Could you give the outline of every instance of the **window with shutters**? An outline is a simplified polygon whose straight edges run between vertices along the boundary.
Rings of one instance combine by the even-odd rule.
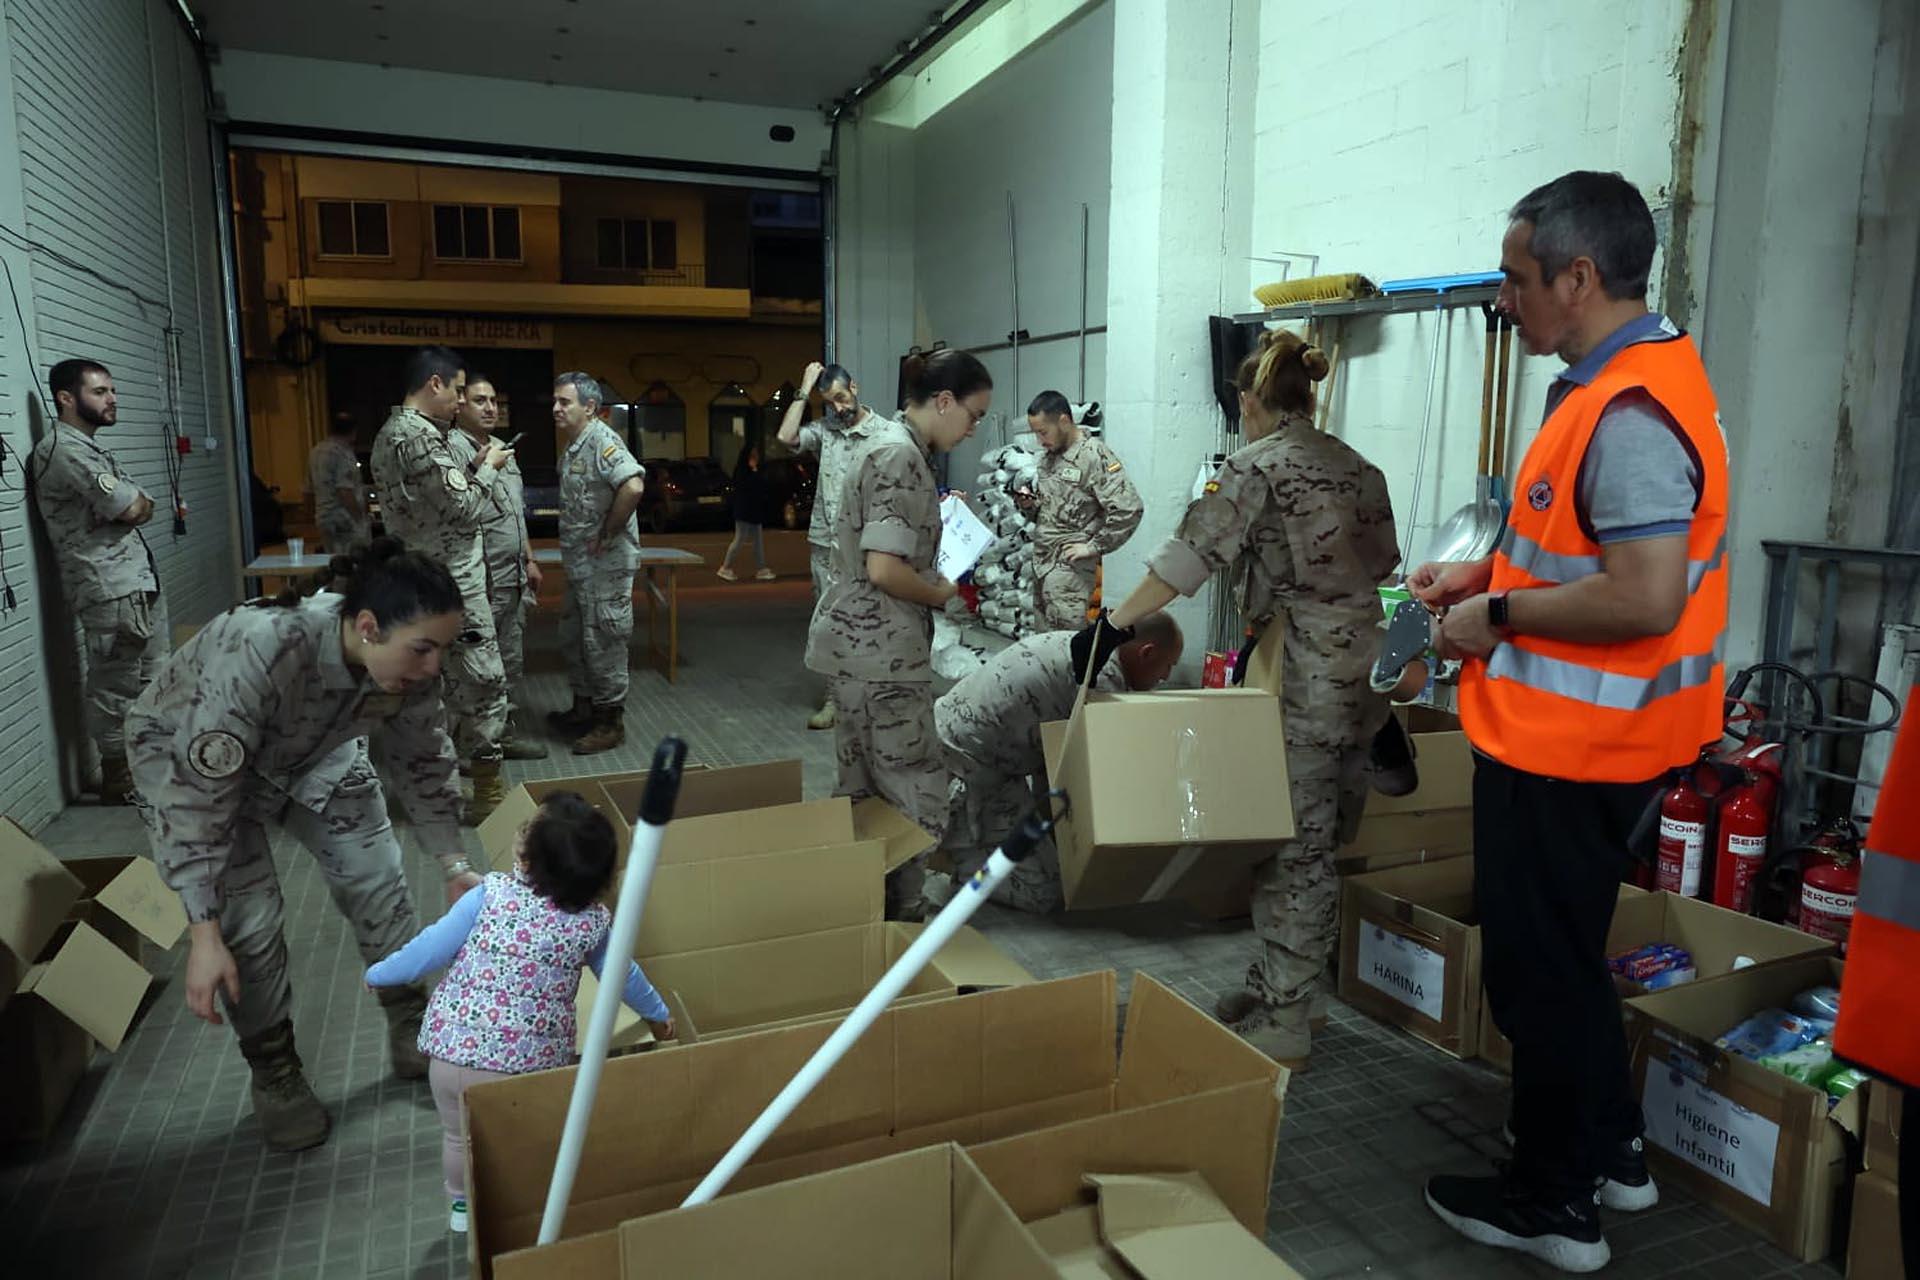
[[[522,262],[520,208],[512,206],[437,204],[433,206],[434,256],[443,261],[518,263]]]
[[[319,256],[323,258],[392,258],[388,203],[381,201],[319,200],[315,202],[318,228]]]

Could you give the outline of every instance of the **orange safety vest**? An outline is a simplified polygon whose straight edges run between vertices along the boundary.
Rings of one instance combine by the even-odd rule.
[[[1601,546],[1581,524],[1575,494],[1581,464],[1605,407],[1623,392],[1638,388],[1656,399],[1683,431],[1702,471],[1701,491],[1688,536],[1688,599],[1678,624],[1667,634],[1611,644],[1586,644],[1516,634],[1463,670],[1459,698],[1461,723],[1475,748],[1519,770],[1577,782],[1642,782],[1692,760],[1722,733],[1723,654],[1728,592],[1725,538],[1729,483],[1726,446],[1712,390],[1695,345],[1683,335],[1634,343],[1615,354],[1588,386],[1574,386],[1553,411],[1524,458],[1507,527],[1493,558],[1490,592],[1554,586],[1601,572]]]
[[[1915,710],[1920,686],[1908,692],[1903,721],[1881,784],[1863,858],[1859,896],[1850,928],[1839,1015],[1833,1039],[1836,1055],[1912,1087],[1920,1087],[1920,926],[1920,716]]]

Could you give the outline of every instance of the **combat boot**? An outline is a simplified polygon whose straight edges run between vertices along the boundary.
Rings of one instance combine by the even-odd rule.
[[[626,737],[624,727],[624,705],[602,706],[593,707],[594,717],[593,726],[572,743],[573,754],[582,755],[600,753],[624,744]]]
[[[251,1100],[267,1148],[277,1152],[294,1152],[317,1146],[325,1140],[330,1128],[330,1118],[306,1079],[295,1046],[291,1020],[286,1020],[254,1036],[240,1038],[239,1045],[251,1071]]]
[[[807,721],[807,727],[812,730],[823,730],[835,728],[837,718],[835,705],[831,699],[827,699],[822,705]]]
[[[1250,967],[1247,985],[1220,998],[1216,1003],[1213,1010],[1215,1018],[1228,1027],[1237,1029],[1239,1024],[1255,1012],[1264,1007],[1265,1002],[1255,991],[1253,985],[1257,979],[1258,964]],[[1330,996],[1327,989],[1328,981],[1326,974],[1314,981],[1309,1001],[1309,1027],[1316,1033],[1324,1031],[1330,1020]]]
[[[471,762],[472,797],[465,807],[462,820],[465,826],[477,826],[497,808],[504,798],[505,788],[500,757],[476,757]]]
[[[102,756],[101,771],[100,802],[106,805],[127,805],[135,802],[136,791],[127,760],[124,756]]]
[[[1232,1028],[1249,1044],[1281,1065],[1296,1071],[1305,1069],[1311,1050],[1310,999],[1302,999],[1287,1005],[1260,1004]]]
[[[395,1077],[404,1080],[424,1079],[428,1073],[428,1058],[417,1045],[427,1000],[425,989],[417,985],[380,988],[377,994],[389,1025],[390,1060]]]
[[[531,760],[548,758],[549,750],[546,744],[527,733],[520,721],[520,713],[516,710],[510,716],[501,744],[502,758],[510,760]]]
[[[567,710],[547,713],[547,722],[553,729],[569,736],[580,735],[594,724],[594,711],[592,703],[586,696],[575,693],[571,707]]]

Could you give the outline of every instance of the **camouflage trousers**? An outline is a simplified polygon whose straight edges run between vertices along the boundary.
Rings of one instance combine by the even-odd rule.
[[[825,545],[809,541],[810,571],[816,607],[826,590],[831,578],[831,548]]]
[[[370,964],[396,951],[416,934],[420,924],[403,872],[401,850],[389,819],[386,798],[362,744],[356,764],[319,813],[270,794],[247,804],[233,826],[231,858],[221,877],[220,933],[238,968],[240,1000],[228,1005],[234,1032],[244,1038],[261,1032],[292,1016],[292,997],[281,885],[270,853],[269,823],[277,820],[315,858],[336,908],[349,924],[363,962]]]
[[[1052,554],[1036,547],[1034,559],[1035,583],[1035,606],[1040,618],[1039,630],[1078,630],[1087,625],[1087,615],[1096,582],[1098,559],[1076,562],[1053,558]]]
[[[949,777],[941,744],[936,733],[931,685],[925,682],[872,681],[838,678],[829,681],[829,693],[836,706],[835,743],[839,778],[834,793],[858,800],[879,795],[934,837],[933,843],[888,878],[888,899],[905,905],[923,902],[927,855],[942,842],[947,824]]]
[[[158,674],[171,648],[169,620],[165,597],[157,592],[139,592],[82,606],[77,613],[84,632],[87,664],[86,693],[86,726],[101,756],[122,759],[126,756],[124,723],[127,707]]]
[[[629,647],[634,626],[633,598],[634,571],[624,569],[574,572],[569,565],[567,598],[560,626],[560,644],[566,656],[570,688],[576,697],[584,696],[598,706],[624,706],[629,688]]]
[[[1256,872],[1251,918],[1262,949],[1247,975],[1249,990],[1268,1006],[1286,1006],[1306,999],[1334,953],[1338,938],[1339,881],[1333,862],[1338,845],[1356,830],[1367,792],[1367,747],[1289,746],[1286,754],[1296,836],[1280,844],[1273,858]]]
[[[456,747],[462,759],[498,758],[508,712],[508,688],[483,569],[477,563],[469,569],[451,568],[462,593],[464,607],[462,632],[450,648],[444,665],[445,699]]]
[[[370,520],[344,517],[330,518],[320,522],[319,526],[325,550],[330,555],[345,554],[353,548],[367,544],[371,538]]]
[[[524,586],[504,589],[491,589],[489,599],[504,676],[507,684],[510,707],[514,701],[514,693],[522,683],[524,672],[524,639],[526,619],[530,603]]]
[[[948,746],[944,752],[950,774],[947,828],[940,847],[952,861],[956,881],[970,877],[1033,809],[1038,799],[1032,778],[1006,775],[978,763]],[[1036,914],[1049,914],[1063,908],[1063,890],[1057,849],[1050,837],[1010,873],[993,894],[994,901]]]

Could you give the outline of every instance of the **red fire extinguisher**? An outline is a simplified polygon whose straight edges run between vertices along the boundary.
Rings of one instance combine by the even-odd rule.
[[[1754,900],[1754,882],[1763,867],[1772,827],[1782,744],[1768,743],[1749,747],[1737,753],[1730,762],[1743,770],[1741,781],[1722,796],[1716,817],[1714,847],[1712,903],[1743,914],[1751,912]]]
[[[1820,835],[1801,853],[1801,877],[1797,926],[1806,933],[1834,941],[1845,955],[1851,923],[1859,895],[1860,873],[1858,833],[1844,820]]]
[[[1702,868],[1706,839],[1706,828],[1710,810],[1707,798],[1698,786],[1694,768],[1683,773],[1661,800],[1656,861],[1656,884],[1659,889],[1689,897],[1699,897],[1702,889]]]

